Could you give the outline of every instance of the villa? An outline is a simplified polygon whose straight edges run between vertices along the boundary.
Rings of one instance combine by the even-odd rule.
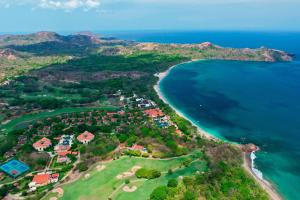
[[[93,140],[94,139],[94,135],[91,133],[87,131],[83,132],[85,133],[80,134],[77,138],[78,141],[84,144],[86,144]]]
[[[144,113],[148,115],[149,117],[154,118],[160,117],[164,116],[164,113],[158,108],[154,108],[156,109],[149,109],[144,111]]]
[[[51,183],[55,183],[58,182],[59,174],[57,173],[52,174],[48,173],[42,173],[34,176],[32,182],[29,183],[29,185],[30,191],[34,191],[39,187],[47,185]]]
[[[144,99],[145,98],[138,98],[137,97],[136,102],[138,102],[138,107],[141,108],[148,108],[152,107],[156,105],[153,101]]]
[[[52,145],[51,140],[48,139],[44,137],[44,138],[41,139],[34,143],[33,146],[37,151],[44,151],[44,150]]]
[[[146,152],[147,150],[144,146],[135,144],[133,146],[128,149],[133,150]]]

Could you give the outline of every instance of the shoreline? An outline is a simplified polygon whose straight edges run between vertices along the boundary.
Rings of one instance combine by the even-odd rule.
[[[198,134],[207,139],[217,141],[224,141],[215,136],[205,131],[194,122],[181,112],[168,102],[167,98],[164,96],[159,86],[162,80],[169,74],[171,70],[179,65],[197,61],[201,61],[199,60],[193,60],[185,62],[169,67],[166,71],[154,75],[159,79],[154,86],[154,89],[159,97],[162,101],[173,109],[176,113],[178,115],[187,120],[194,126],[197,128]],[[243,153],[243,167],[255,180],[268,194],[270,198],[270,199],[275,200],[284,200],[274,188],[273,185],[266,180],[264,179],[260,179],[252,170],[252,164],[250,156],[251,155],[244,152]],[[241,144],[232,143],[240,148],[241,148]]]
[[[155,85],[154,84],[154,89],[158,95],[161,100],[166,104],[172,108],[176,113],[178,115],[183,118],[184,118],[190,122],[191,124],[197,128],[199,134],[207,139],[218,141],[220,141],[220,139],[210,134],[199,127],[196,123],[191,120],[181,112],[178,110],[172,105],[171,105],[161,91],[159,86],[161,81],[168,75],[171,70],[179,65],[188,63],[196,61],[201,61],[199,60],[193,60],[185,62],[172,66],[167,70],[158,74],[155,74],[155,76],[159,78],[159,79]]]

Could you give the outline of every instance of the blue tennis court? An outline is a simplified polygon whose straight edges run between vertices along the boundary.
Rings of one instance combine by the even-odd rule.
[[[0,166],[0,170],[1,170],[10,176],[14,178],[15,178],[26,172],[30,169],[29,166],[22,162],[14,159],[7,162]]]

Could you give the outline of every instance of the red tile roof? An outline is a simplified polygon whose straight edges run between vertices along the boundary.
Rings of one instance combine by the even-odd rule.
[[[144,146],[139,145],[135,144],[131,147],[131,149],[136,150],[144,150]]]
[[[70,152],[72,151],[61,151],[57,153],[59,157],[60,156],[65,156],[72,153]]]
[[[41,185],[48,184],[50,181],[50,174],[38,174],[34,176],[32,182],[34,182],[39,185]]]
[[[57,173],[55,173],[51,175],[52,180],[53,179],[57,179],[59,176],[59,174]]]
[[[48,139],[44,137],[45,138],[43,138],[39,140],[33,144],[33,147],[37,149],[41,148],[45,148],[44,149],[49,147],[50,145],[51,147],[52,142],[51,144],[51,140]]]
[[[87,131],[85,131],[85,132],[81,134],[77,137],[78,141],[82,142],[87,141],[88,142],[94,139],[94,135],[91,133]]]
[[[68,145],[59,145],[54,149],[58,152],[63,151],[67,151],[71,149],[72,148]]]
[[[154,118],[164,116],[164,113],[158,108],[154,108],[156,109],[149,109],[144,111],[144,113],[145,113],[150,117]]]

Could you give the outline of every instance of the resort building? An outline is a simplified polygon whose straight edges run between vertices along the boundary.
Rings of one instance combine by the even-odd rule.
[[[144,146],[135,144],[133,146],[128,149],[133,150],[139,151],[146,152],[147,150]]]
[[[144,111],[144,113],[148,115],[149,117],[154,118],[160,117],[164,116],[164,113],[158,108],[154,108],[156,109],[149,109]]]
[[[145,98],[137,98],[136,101],[138,104],[136,105],[140,108],[148,108],[152,107],[157,105],[153,102],[154,101],[143,99]]]
[[[83,132],[85,133],[80,134],[77,138],[78,141],[84,144],[86,144],[93,140],[94,139],[94,135],[91,133],[87,131]]]
[[[58,152],[59,151],[68,151],[71,147],[73,143],[73,137],[75,136],[71,135],[62,135],[60,138],[59,143],[55,146],[54,150]]]
[[[74,156],[78,155],[78,152],[66,151],[59,151],[61,152],[57,152],[58,157],[57,158],[57,163],[66,163],[70,162],[70,160],[67,155],[76,155]]]
[[[52,145],[51,140],[48,139],[44,137],[44,138],[41,139],[34,143],[33,146],[37,151],[44,151],[44,150]]]
[[[47,185],[51,183],[55,183],[58,182],[59,174],[57,173],[52,174],[48,173],[42,173],[34,176],[32,182],[29,183],[29,185],[30,191],[34,191],[39,187]]]

